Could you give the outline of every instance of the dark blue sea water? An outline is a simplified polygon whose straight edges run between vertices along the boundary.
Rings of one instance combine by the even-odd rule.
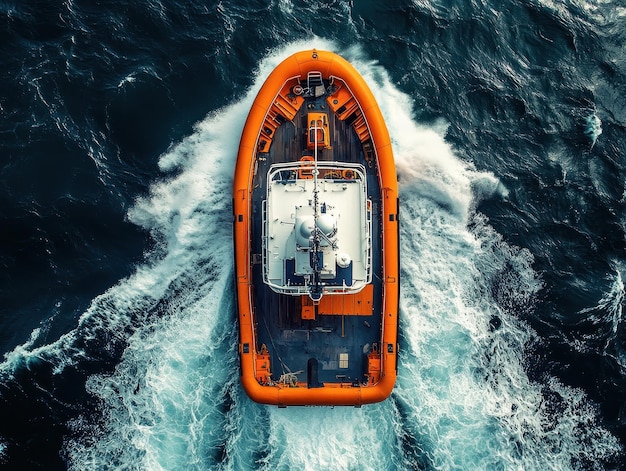
[[[626,205],[626,8],[620,0],[522,0],[304,1],[33,0],[0,2],[0,437],[0,465],[5,469],[116,469],[503,470],[626,469],[626,330],[624,304]],[[238,140],[250,103],[268,72],[288,54],[309,47],[334,50],[353,62],[373,89],[391,131],[400,183],[402,252],[401,345],[398,385],[388,402],[363,408],[268,408],[249,401],[238,384],[232,260],[230,190]]]

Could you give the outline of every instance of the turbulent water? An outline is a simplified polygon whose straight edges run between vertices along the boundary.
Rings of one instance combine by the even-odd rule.
[[[0,368],[0,465],[7,469],[184,469],[503,470],[626,469],[626,338],[624,304],[626,205],[626,9],[618,0],[307,1],[242,2],[38,0],[0,3],[0,197],[0,343],[4,356]],[[309,47],[334,50],[352,62],[371,86],[390,130],[401,185],[401,306],[399,378],[390,400],[361,408],[272,408],[251,403],[239,386],[232,258],[230,190],[239,136],[251,102],[270,70],[291,53]]]

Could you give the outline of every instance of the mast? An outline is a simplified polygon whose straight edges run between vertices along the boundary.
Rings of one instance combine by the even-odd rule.
[[[314,216],[313,243],[311,258],[311,262],[313,273],[313,282],[310,288],[309,295],[314,302],[318,302],[323,296],[321,283],[320,256],[320,230],[318,226],[319,208],[318,172],[318,129],[324,129],[319,127],[316,119],[313,127],[314,141],[314,158],[313,181],[314,186],[313,193]]]

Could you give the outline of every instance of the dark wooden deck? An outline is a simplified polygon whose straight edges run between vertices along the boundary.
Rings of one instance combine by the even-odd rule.
[[[257,341],[257,349],[265,344],[271,356],[273,379],[277,381],[282,373],[302,371],[298,376],[299,381],[306,381],[307,363],[313,357],[319,364],[319,382],[349,382],[355,384],[364,381],[367,368],[367,354],[375,343],[379,342],[381,330],[382,279],[380,229],[380,196],[376,166],[369,166],[364,157],[363,147],[353,128],[341,120],[328,109],[325,97],[307,98],[293,120],[284,122],[276,129],[269,152],[258,153],[258,167],[254,181],[253,204],[252,245],[253,261],[260,261],[262,250],[262,204],[266,191],[266,175],[270,165],[275,163],[297,161],[304,155],[312,155],[312,151],[306,148],[306,127],[307,113],[313,111],[328,112],[332,148],[323,150],[317,155],[320,161],[338,161],[359,163],[365,166],[367,173],[368,197],[372,200],[374,220],[372,226],[373,257],[372,262],[376,268],[373,275],[374,295],[374,310],[372,316],[347,316],[319,315],[311,320],[302,319],[300,297],[277,294],[263,283],[261,263],[253,263],[253,286]],[[339,353],[349,353],[349,368],[338,368]]]

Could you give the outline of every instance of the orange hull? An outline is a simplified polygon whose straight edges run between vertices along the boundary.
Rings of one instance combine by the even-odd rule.
[[[331,52],[311,50],[294,54],[277,66],[261,88],[251,108],[242,133],[235,170],[233,192],[235,264],[235,278],[239,327],[239,350],[241,366],[241,381],[244,389],[253,401],[281,406],[298,405],[359,405],[382,401],[390,395],[395,384],[398,352],[397,338],[399,289],[399,232],[397,179],[389,134],[378,106],[367,84],[350,63]],[[378,298],[373,298],[372,289],[365,289],[345,303],[339,303],[340,296],[324,296],[317,318],[340,314],[343,323],[344,317],[368,314],[369,304],[375,303],[381,324],[376,350],[370,353],[366,362],[365,380],[357,382],[325,382],[318,388],[299,380],[286,384],[271,379],[272,359],[265,345],[259,345],[259,310],[265,308],[257,305],[253,268],[256,255],[253,246],[253,225],[254,210],[253,193],[259,158],[271,149],[281,124],[296,119],[304,100],[293,88],[310,74],[320,72],[325,84],[335,80],[343,85],[326,99],[327,111],[335,113],[337,120],[346,120],[350,113],[351,128],[361,143],[363,154],[371,166],[377,168],[376,173],[380,190],[380,260],[383,266]],[[306,297],[298,308],[304,322],[312,322],[315,316],[312,302]],[[337,312],[339,304],[353,306],[359,302],[359,312]]]

